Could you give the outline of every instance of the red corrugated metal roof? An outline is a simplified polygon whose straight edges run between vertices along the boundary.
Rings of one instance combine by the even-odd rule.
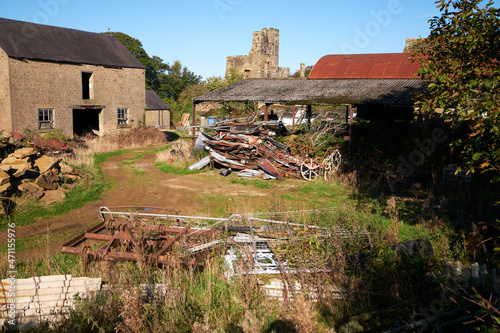
[[[417,73],[421,66],[418,61],[413,62],[410,60],[411,54],[407,53],[386,53],[382,54],[363,54],[341,55],[327,55],[323,57],[315,64],[308,77],[310,79],[400,79],[417,78],[413,75]]]

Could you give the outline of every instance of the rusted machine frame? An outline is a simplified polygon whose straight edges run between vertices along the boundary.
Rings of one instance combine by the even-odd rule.
[[[327,237],[332,232],[341,237],[351,237],[357,235],[366,235],[371,245],[370,234],[363,228],[346,229],[341,226],[327,228],[303,223],[293,223],[285,219],[280,221],[273,218],[259,218],[251,214],[247,215],[234,214],[227,218],[219,218],[188,216],[161,214],[111,211],[108,207],[100,207],[99,212],[102,222],[62,245],[61,253],[80,255],[87,259],[102,260],[140,261],[153,265],[167,266],[178,265],[193,267],[200,263],[209,252],[217,248],[230,246],[234,243],[252,245],[254,256],[257,251],[257,243],[276,244],[283,242],[293,241],[293,239],[311,236]],[[142,222],[141,218],[168,219],[176,218],[175,223],[182,223],[184,226],[170,226],[163,224],[150,224]],[[216,222],[207,227],[197,228],[188,226],[194,223],[188,220],[211,221]],[[200,238],[187,242],[188,237],[196,235],[211,236],[211,241],[204,240],[200,243]],[[92,248],[86,245],[80,246],[86,241],[106,242],[98,248]],[[156,246],[155,252],[148,254],[144,252],[144,246]],[[313,213],[317,211],[328,211],[336,208],[321,209],[301,211],[300,213]],[[298,212],[283,212],[281,213],[261,213],[259,214],[274,216]],[[180,254],[171,252],[175,244],[184,251]],[[224,233],[226,237],[212,238],[218,232]],[[235,232],[237,236],[227,237],[227,232]],[[128,222],[118,222],[114,219],[123,218]],[[272,225],[279,226],[277,231]],[[104,230],[110,234],[103,234]],[[187,237],[181,242],[183,236]]]
[[[168,254],[174,244],[178,242],[182,236],[186,235],[211,233],[213,230],[205,229],[196,229],[187,227],[174,227],[162,225],[149,225],[145,224],[140,227],[145,231],[158,233],[160,239],[156,244],[162,247],[153,254],[143,254],[141,250],[141,246],[135,238],[133,233],[134,227],[132,223],[119,223],[113,220],[104,221],[103,215],[101,213],[102,222],[67,242],[62,246],[61,253],[80,255],[94,259],[101,259],[131,261],[141,261],[156,265],[171,265],[177,262],[182,265],[188,265],[193,266],[200,262],[202,253],[189,260],[172,256]],[[119,251],[115,252],[110,251],[112,247],[123,246],[126,242],[130,242],[136,252]],[[96,249],[86,246],[78,246],[88,240],[99,241],[105,241],[106,243]],[[112,234],[102,234],[103,231],[110,231]],[[174,236],[165,236],[166,233],[176,234]],[[145,214],[148,215],[156,215],[164,217],[166,215],[154,214]],[[169,215],[177,217],[177,215]]]

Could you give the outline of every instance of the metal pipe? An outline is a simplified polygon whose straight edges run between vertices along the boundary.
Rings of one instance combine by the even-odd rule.
[[[206,217],[186,216],[180,215],[158,214],[146,213],[124,212],[113,212],[109,211],[107,212],[101,211],[100,214],[102,217],[104,214],[108,214],[112,216],[114,215],[112,214],[128,216],[126,215],[128,215],[151,217],[173,218],[193,219],[204,220],[221,221],[225,221],[229,219],[225,218],[218,218]],[[202,229],[204,228],[199,228]]]

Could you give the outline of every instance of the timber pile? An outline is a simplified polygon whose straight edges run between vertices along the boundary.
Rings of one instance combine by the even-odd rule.
[[[0,197],[6,197],[15,194],[27,195],[43,202],[53,202],[61,200],[65,198],[65,192],[74,188],[75,183],[78,179],[92,177],[83,173],[64,163],[61,159],[38,154],[34,148],[22,148],[17,150],[6,158],[0,161]],[[1,204],[0,209],[0,214],[5,213]]]

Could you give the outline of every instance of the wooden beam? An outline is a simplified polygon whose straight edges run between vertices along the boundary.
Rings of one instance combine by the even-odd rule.
[[[265,104],[264,117],[264,121],[266,121],[267,123],[268,119],[268,109],[270,105],[273,105],[269,103],[267,103]]]
[[[193,138],[195,137],[195,133],[196,119],[196,103],[193,102],[192,113],[192,134]]]
[[[353,105],[349,105],[349,135],[348,150],[348,154],[349,158],[351,155],[351,151],[352,135],[353,117],[353,109],[354,109]]]

